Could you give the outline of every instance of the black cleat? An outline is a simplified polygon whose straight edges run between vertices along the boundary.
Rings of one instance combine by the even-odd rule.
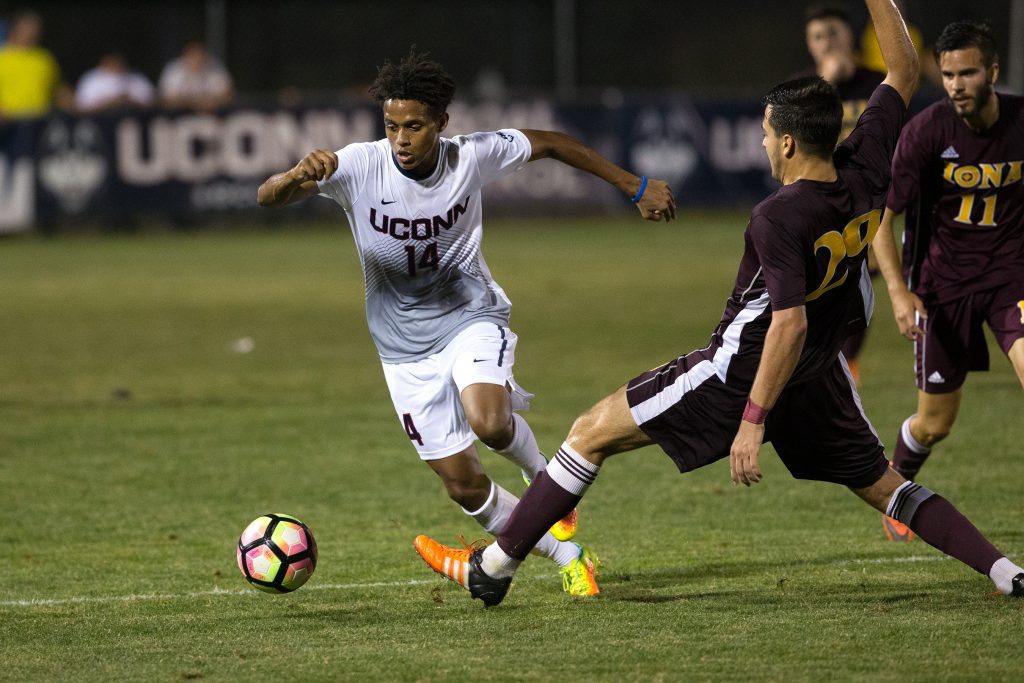
[[[483,571],[481,566],[482,550],[478,548],[469,555],[468,586],[472,597],[480,600],[488,607],[495,606],[501,603],[510,588],[512,577],[497,579],[491,577]],[[1019,577],[1024,582],[1024,573]],[[1021,585],[1022,593],[1024,595],[1024,585]]]
[[[1020,573],[1012,579],[1012,590],[1010,594],[1011,597],[1019,597],[1024,598],[1024,573]]]
[[[469,590],[472,597],[482,600],[486,607],[495,606],[503,600],[509,589],[513,577],[495,579],[486,574],[481,568],[482,547],[469,547],[457,549],[446,546],[425,535],[419,535],[414,540],[414,547],[426,563],[437,573]]]

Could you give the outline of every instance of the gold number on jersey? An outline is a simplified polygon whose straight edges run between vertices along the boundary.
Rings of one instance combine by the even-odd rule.
[[[815,254],[821,249],[826,249],[829,253],[829,261],[822,284],[813,292],[807,295],[805,301],[813,301],[826,292],[843,284],[848,276],[848,272],[844,272],[840,278],[834,280],[838,266],[846,256],[846,245],[842,234],[836,231],[830,231],[819,237],[814,244]]]
[[[822,283],[818,288],[806,296],[805,301],[809,302],[815,300],[828,291],[842,285],[848,277],[848,269],[844,269],[841,275],[837,275],[838,268],[845,258],[858,256],[872,241],[879,227],[882,209],[875,209],[850,221],[841,232],[833,231],[822,234],[814,244],[815,254],[821,249],[826,249],[829,253],[829,260]]]
[[[1019,300],[1017,303],[1018,308],[1021,312],[1021,324],[1024,324],[1024,300]]]
[[[996,224],[994,219],[997,196],[996,194],[989,194],[982,197],[983,208],[981,220],[976,225],[987,227],[994,227]],[[975,199],[977,193],[966,193],[961,196],[961,203],[959,211],[954,220],[959,223],[972,225],[971,216]]]

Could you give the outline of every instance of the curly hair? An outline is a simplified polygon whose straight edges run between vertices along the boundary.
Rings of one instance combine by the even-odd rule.
[[[405,59],[396,64],[387,61],[379,67],[376,79],[369,88],[369,92],[376,102],[381,104],[390,99],[413,100],[425,104],[436,118],[444,114],[453,98],[455,90],[455,82],[438,62],[428,59],[426,53],[417,53],[414,47]]]
[[[937,61],[942,53],[974,47],[978,49],[981,53],[984,65],[989,67],[998,62],[998,56],[996,44],[990,25],[986,22],[966,21],[953,22],[946,26],[934,44],[934,53]]]

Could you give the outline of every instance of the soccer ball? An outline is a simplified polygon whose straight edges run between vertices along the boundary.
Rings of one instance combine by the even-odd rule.
[[[317,546],[311,530],[301,521],[289,515],[277,513],[263,515],[251,522],[243,531],[238,542],[236,555],[239,567],[248,582],[259,590],[271,593],[284,593],[293,591],[305,584],[315,570],[317,559]]]

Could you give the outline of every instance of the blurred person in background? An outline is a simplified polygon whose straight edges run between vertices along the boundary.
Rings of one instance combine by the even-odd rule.
[[[866,68],[860,64],[855,42],[855,32],[850,16],[842,6],[831,4],[812,4],[805,9],[805,37],[808,51],[814,62],[814,67],[798,73],[794,77],[817,75],[829,82],[836,88],[843,106],[843,126],[839,138],[840,142],[849,135],[867,104],[868,99],[884,78],[884,73]],[[860,367],[858,357],[867,333],[866,328],[849,336],[842,349],[856,383],[860,383]],[[869,270],[873,280],[877,275],[877,270],[873,265],[873,260],[869,258]]]
[[[866,105],[868,98],[884,78],[884,73],[866,68],[861,64],[855,41],[855,31],[849,15],[841,5],[829,4],[812,4],[805,9],[805,37],[808,51],[814,62],[814,67],[798,72],[793,77],[818,75],[836,87],[844,108],[843,129],[840,135],[840,142],[849,134]]]
[[[142,73],[130,69],[127,61],[123,54],[113,51],[106,53],[101,57],[97,66],[87,72],[79,79],[75,93],[75,105],[79,111],[89,113],[103,110],[130,107],[147,107],[155,102],[155,87]]]
[[[46,116],[55,104],[62,109],[71,109],[73,102],[73,96],[70,89],[62,80],[59,66],[52,53],[39,45],[43,24],[39,14],[26,11],[15,15],[10,21],[7,40],[0,49],[0,120],[28,119]]]
[[[216,109],[230,103],[234,95],[233,79],[220,61],[209,52],[205,44],[199,41],[190,41],[184,47],[180,56],[167,64],[162,71],[158,83],[158,91],[161,104],[173,108],[187,108],[206,111]]]

